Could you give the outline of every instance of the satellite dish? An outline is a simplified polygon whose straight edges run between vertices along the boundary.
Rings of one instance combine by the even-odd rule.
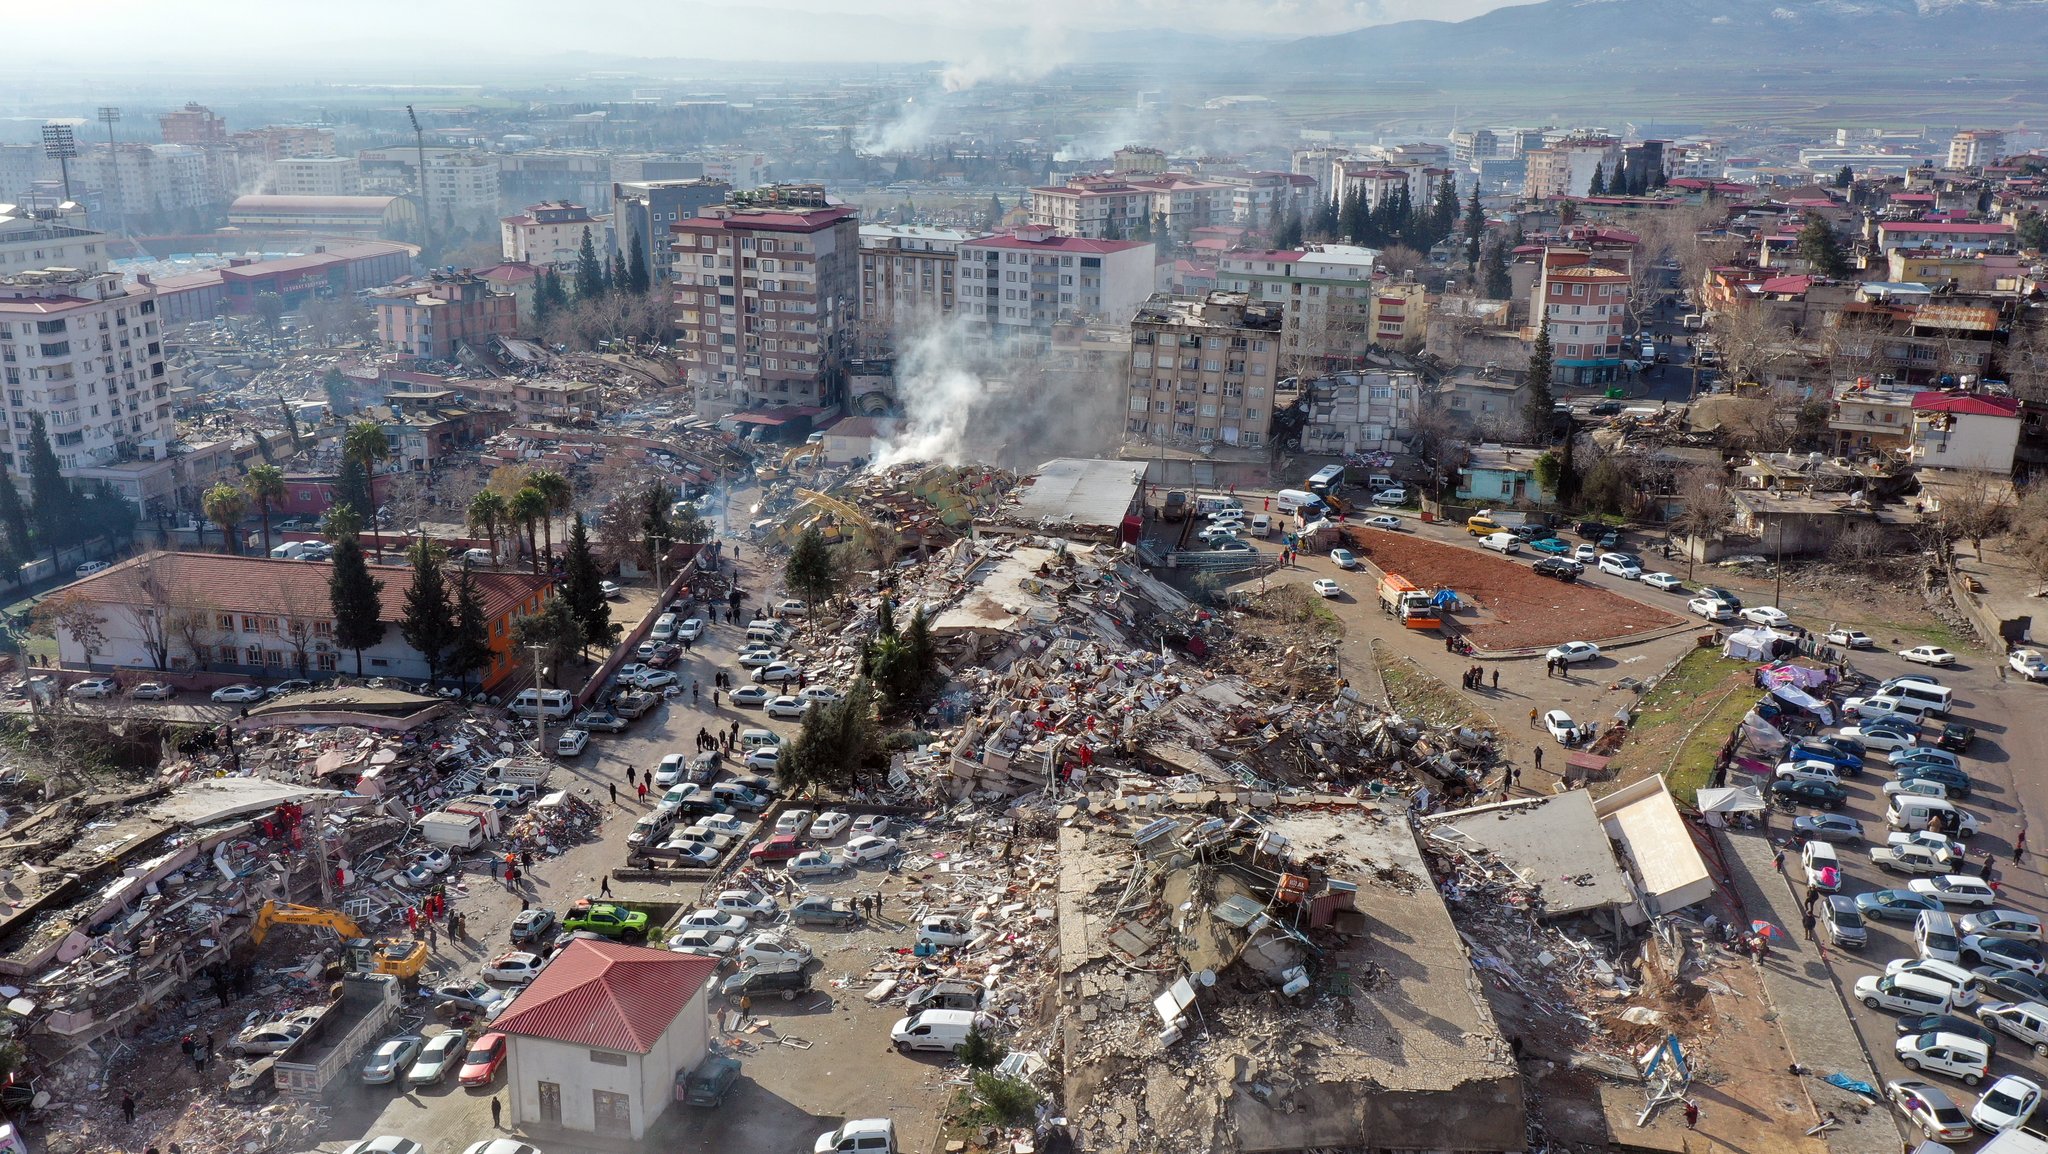
[[[1203,969],[1197,976],[1199,983],[1206,988],[1213,987],[1216,983],[1216,975],[1214,971],[1210,969]]]

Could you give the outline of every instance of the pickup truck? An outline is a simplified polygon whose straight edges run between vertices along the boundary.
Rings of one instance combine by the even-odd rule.
[[[577,901],[562,921],[562,929],[570,931],[582,930],[627,941],[637,941],[645,938],[648,924],[647,914],[610,903],[595,902],[586,899]]]
[[[285,1097],[319,1100],[336,1075],[350,1068],[357,1057],[385,1033],[403,1003],[399,979],[387,974],[346,974],[341,980],[342,994],[335,1009],[277,1059],[272,1068],[276,1089]]]
[[[1934,875],[1950,874],[1960,872],[1957,860],[1953,855],[1925,845],[1909,844],[1900,845],[1888,844],[1873,847],[1870,852],[1871,860],[1881,869],[1898,873]]]

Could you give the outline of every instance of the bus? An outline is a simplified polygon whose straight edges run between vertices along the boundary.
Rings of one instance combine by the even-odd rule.
[[[1320,496],[1326,496],[1344,482],[1344,469],[1342,465],[1330,465],[1318,471],[1307,482],[1308,490]]]

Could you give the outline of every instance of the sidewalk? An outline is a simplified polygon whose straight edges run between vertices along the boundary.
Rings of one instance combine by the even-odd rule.
[[[1814,943],[1801,937],[1799,899],[1790,883],[1773,868],[1774,848],[1762,832],[1723,830],[1719,833],[1734,886],[1745,908],[1747,919],[1769,921],[1791,936],[1772,941],[1772,958],[1762,966],[1763,985],[1788,1046],[1797,1061],[1813,1072],[1802,1081],[1816,1111],[1810,1126],[1821,1112],[1834,1112],[1842,1124],[1826,1133],[1830,1154],[1894,1154],[1901,1146],[1900,1132],[1888,1108],[1826,1083],[1821,1078],[1838,1071],[1882,1089],[1869,1057],[1849,1017],[1847,1007],[1828,967],[1821,962]]]

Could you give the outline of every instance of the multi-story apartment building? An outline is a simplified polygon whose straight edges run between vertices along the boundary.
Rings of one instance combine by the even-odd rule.
[[[228,142],[239,152],[266,165],[286,157],[323,157],[336,155],[333,131],[323,128],[304,126],[271,125],[232,134]]]
[[[1189,229],[1230,222],[1237,188],[1230,184],[1172,173],[1136,178],[1113,175],[1073,177],[1066,185],[1031,188],[1031,224],[1049,227],[1062,234],[1089,239],[1129,239],[1164,230],[1184,236]]]
[[[163,143],[199,146],[217,146],[226,144],[228,139],[226,121],[207,108],[194,102],[188,102],[183,108],[164,113],[159,116],[160,133]]]
[[[1834,452],[1840,456],[1855,457],[1887,451],[1905,452],[1911,449],[1914,427],[1913,403],[1919,391],[1911,388],[1888,386],[1873,387],[1867,378],[1853,384],[1838,386],[1830,410],[1828,429],[1835,440]]]
[[[1585,250],[1552,248],[1543,253],[1532,292],[1531,315],[1548,328],[1553,360],[1553,380],[1559,384],[1592,385],[1614,380],[1625,354],[1622,338],[1631,288],[1628,274],[1594,264]]]
[[[206,152],[194,146],[132,143],[95,146],[72,164],[73,180],[97,191],[105,211],[127,216],[194,210],[213,204],[214,194]]]
[[[492,336],[508,338],[516,334],[517,312],[515,295],[499,291],[477,275],[466,273],[434,273],[426,283],[383,294],[375,301],[379,342],[386,350],[429,360],[454,360],[459,345],[481,346]]]
[[[1946,167],[1950,169],[1962,169],[1986,166],[1997,158],[2004,145],[2004,132],[1995,130],[1964,130],[1951,137],[1947,150]]]
[[[704,178],[729,185],[735,190],[749,191],[759,188],[768,183],[771,177],[771,166],[766,154],[758,152],[734,152],[728,153],[706,154],[702,159]]]
[[[1230,222],[1254,228],[1264,228],[1272,221],[1285,221],[1291,215],[1302,221],[1311,220],[1320,207],[1320,187],[1314,176],[1275,172],[1250,172],[1239,174],[1218,174],[1213,180],[1232,187]]]
[[[1335,163],[1353,155],[1348,148],[1332,146],[1320,146],[1294,149],[1291,154],[1290,172],[1295,175],[1305,175],[1315,178],[1321,186],[1328,188],[1328,175],[1333,172]]]
[[[500,191],[506,203],[531,204],[547,201],[566,201],[605,208],[611,182],[611,153],[599,150],[534,149],[500,155]],[[718,179],[726,179],[707,164],[706,175]]]
[[[670,229],[676,222],[691,219],[700,209],[723,202],[734,186],[725,182],[701,178],[616,181],[612,186],[613,220],[612,226],[613,242],[622,259],[630,262],[631,249],[638,244],[652,280],[663,283],[671,279],[674,258]]]
[[[1376,317],[1378,295],[1374,277],[1378,250],[1351,245],[1312,245],[1300,250],[1229,252],[1219,259],[1218,286],[1221,291],[1247,293],[1250,300],[1283,308],[1284,323],[1280,343],[1283,373],[1315,372],[1346,365],[1365,354],[1378,339]],[[1396,317],[1406,333],[1407,315],[1403,308]]]
[[[361,193],[360,166],[354,157],[291,157],[278,160],[272,170],[272,192],[277,195],[292,196],[355,196]]]
[[[700,210],[699,216],[673,224],[676,339],[701,413],[719,414],[752,407],[825,406],[836,403],[841,366],[854,348],[859,305],[859,221],[856,207],[829,203],[820,185],[775,185],[752,192],[732,192],[725,203]]]
[[[1459,164],[1469,166],[1474,165],[1481,161],[1495,159],[1502,155],[1504,145],[1511,146],[1512,141],[1504,141],[1491,129],[1481,128],[1477,129],[1452,132],[1451,139],[1453,159]]]
[[[601,254],[608,250],[606,230],[610,218],[593,216],[582,204],[563,201],[530,205],[525,213],[501,218],[501,250],[505,261],[560,268],[572,267],[578,258],[583,237],[588,232],[595,252]]]
[[[0,205],[0,276],[53,267],[69,268],[95,273],[104,269],[106,234],[84,226],[84,212],[76,211],[61,215],[56,212],[35,213]]]
[[[986,325],[991,333],[1013,336],[1049,336],[1053,325],[1074,316],[1102,316],[1121,321],[1152,295],[1156,246],[1146,242],[1103,240],[1061,235],[1040,224],[964,242],[960,248],[961,309],[964,316]]]
[[[1284,310],[1272,303],[1253,303],[1246,294],[1217,291],[1200,298],[1156,294],[1139,307],[1131,322],[1131,356],[1125,442],[1198,448],[1210,444],[1263,448],[1271,426],[1273,393]]]
[[[1121,173],[1136,173],[1151,174],[1167,172],[1167,160],[1165,152],[1157,148],[1132,145],[1116,149],[1112,155],[1113,171]]]
[[[429,208],[436,224],[452,219],[458,222],[488,220],[500,212],[499,189],[499,161],[495,157],[466,153],[456,153],[429,157],[426,164],[426,188]]]
[[[1616,172],[1621,160],[1620,144],[1611,137],[1576,136],[1562,139],[1543,147],[1525,152],[1525,196],[1534,199],[1587,196],[1595,171],[1600,172],[1605,180]]]
[[[136,458],[164,456],[174,433],[170,393],[173,382],[166,372],[154,289],[147,286],[124,287],[121,274],[63,268],[0,275],[0,381],[9,436],[0,461],[20,476],[29,444],[30,417],[39,413],[61,466],[67,473]]]
[[[868,224],[859,228],[861,269],[859,340],[862,357],[883,356],[893,348],[896,336],[956,315],[961,245],[975,238],[975,233],[930,227]]]

